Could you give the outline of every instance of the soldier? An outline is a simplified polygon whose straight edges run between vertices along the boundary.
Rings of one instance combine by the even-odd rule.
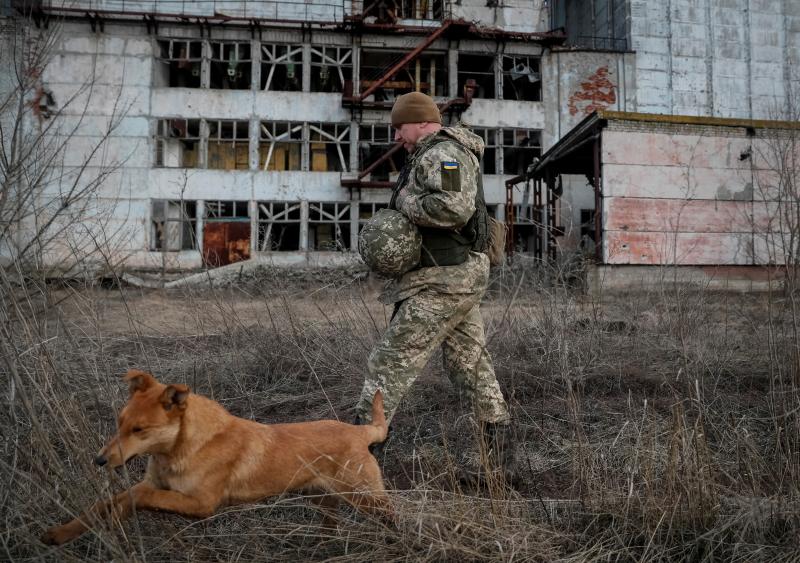
[[[484,329],[479,306],[488,284],[490,263],[487,254],[475,250],[485,250],[487,240],[487,217],[480,173],[480,161],[484,146],[483,140],[464,127],[442,127],[439,108],[430,97],[414,91],[397,98],[391,113],[396,141],[401,141],[410,156],[399,177],[389,207],[400,212],[418,227],[422,238],[421,258],[418,266],[390,282],[380,298],[381,303],[394,304],[394,313],[388,329],[368,359],[368,372],[357,408],[357,422],[369,421],[372,398],[378,388],[383,391],[387,420],[391,420],[399,404],[437,347],[442,345],[445,369],[454,385],[472,402],[494,466],[503,468],[507,475],[513,473],[515,445],[511,436],[509,411],[497,381],[485,341]]]

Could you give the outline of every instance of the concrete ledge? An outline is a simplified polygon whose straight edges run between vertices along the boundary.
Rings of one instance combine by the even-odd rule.
[[[587,267],[587,291],[594,295],[607,291],[642,289],[651,289],[681,285],[695,286],[699,289],[719,291],[751,292],[774,291],[782,289],[786,273],[785,268],[758,266],[644,266],[619,265],[595,265]]]

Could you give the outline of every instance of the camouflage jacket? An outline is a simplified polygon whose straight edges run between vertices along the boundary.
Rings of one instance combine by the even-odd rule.
[[[410,156],[392,199],[397,209],[419,226],[458,229],[465,225],[474,212],[480,163],[476,154],[483,155],[484,141],[464,126],[442,128],[439,132],[422,139]],[[489,268],[488,255],[471,251],[466,262],[453,266],[438,266],[413,270],[390,282],[381,296],[380,301],[387,304],[403,300],[424,290],[431,290],[443,293],[472,293],[485,291],[488,284]],[[447,141],[439,142],[442,137],[446,137]]]

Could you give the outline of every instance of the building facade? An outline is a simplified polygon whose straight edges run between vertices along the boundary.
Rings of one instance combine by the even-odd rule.
[[[54,33],[51,55],[42,69],[36,116],[28,125],[66,140],[43,199],[54,198],[79,186],[87,196],[77,228],[67,227],[42,258],[48,264],[68,270],[76,261],[102,268],[110,262],[139,270],[181,270],[214,267],[254,256],[278,264],[320,265],[353,261],[359,226],[386,202],[405,155],[394,146],[387,113],[395,97],[412,89],[432,94],[443,109],[446,124],[464,121],[487,141],[483,167],[487,206],[495,216],[515,221],[514,249],[532,252],[541,233],[529,190],[505,188],[507,179],[525,174],[532,162],[593,111],[604,110],[768,119],[791,101],[800,44],[800,7],[790,0],[616,1],[477,0],[281,1],[53,1],[14,3],[5,8],[10,17],[34,20],[39,34]],[[573,241],[595,198],[580,177],[567,177],[559,207],[565,237]],[[94,252],[101,240],[105,252]]]

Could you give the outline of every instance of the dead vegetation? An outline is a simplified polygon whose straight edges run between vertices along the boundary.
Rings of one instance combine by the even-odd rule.
[[[499,279],[484,307],[490,350],[524,444],[518,458],[522,481],[514,491],[499,484],[477,490],[459,486],[455,467],[475,461],[474,422],[434,360],[393,422],[394,429],[380,460],[401,516],[397,529],[342,509],[338,531],[322,529],[320,515],[301,497],[291,495],[226,510],[204,521],[144,512],[124,524],[101,521],[82,539],[59,549],[43,546],[37,538],[45,527],[68,518],[97,498],[140,478],[144,463],[135,461],[122,473],[110,476],[92,465],[93,456],[113,429],[116,412],[127,396],[119,377],[129,365],[151,370],[165,381],[180,382],[223,403],[232,413],[266,422],[335,418],[350,420],[363,378],[367,353],[387,323],[387,314],[364,284],[347,279],[299,287],[274,277],[211,290],[147,290],[47,285],[30,280],[24,287],[4,281],[2,297],[2,368],[5,384],[0,420],[3,453],[0,459],[0,557],[9,560],[277,560],[774,561],[795,560],[800,528],[800,378],[790,294],[716,294],[693,286],[592,297],[534,283],[511,273]]]

